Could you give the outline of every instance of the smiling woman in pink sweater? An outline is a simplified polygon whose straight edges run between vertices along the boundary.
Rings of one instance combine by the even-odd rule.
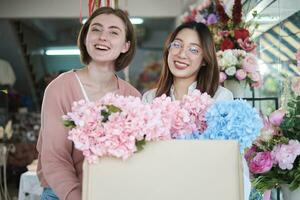
[[[83,26],[78,37],[78,45],[81,52],[81,60],[86,66],[79,70],[73,70],[62,74],[50,83],[46,89],[43,101],[41,114],[42,118],[41,125],[41,129],[37,147],[39,154],[39,159],[37,172],[40,181],[44,189],[41,199],[44,200],[48,199],[73,200],[81,200],[82,171],[83,157],[82,152],[75,149],[73,143],[67,139],[68,129],[63,126],[62,120],[62,116],[71,110],[72,103],[81,99],[88,101],[93,101],[98,99],[111,92],[126,96],[140,96],[140,93],[128,83],[122,80],[115,75],[115,71],[123,70],[131,61],[135,52],[135,38],[132,25],[124,12],[118,9],[103,7],[96,10]]]

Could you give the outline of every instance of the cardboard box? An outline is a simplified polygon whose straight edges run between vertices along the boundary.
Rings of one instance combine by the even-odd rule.
[[[83,168],[83,200],[243,200],[243,180],[242,167],[240,159],[239,146],[236,141],[228,141],[178,140],[169,141],[151,142],[145,145],[145,149],[124,161],[113,158],[104,158],[97,164],[88,164],[85,160]]]

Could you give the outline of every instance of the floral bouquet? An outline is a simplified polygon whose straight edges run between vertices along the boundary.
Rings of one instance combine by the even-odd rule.
[[[217,52],[218,64],[220,68],[220,83],[222,83],[226,80],[232,80],[232,79],[240,81],[246,80],[245,81],[250,84],[251,87],[256,88],[260,87],[262,84],[262,80],[258,70],[258,65],[257,61],[256,56],[243,50],[235,49],[228,49],[224,51],[219,51]]]
[[[249,28],[251,24],[249,23],[245,23],[242,19],[242,7],[241,0],[235,0],[232,9],[225,8],[222,1],[218,0],[205,0],[198,5],[194,5],[190,6],[190,11],[183,14],[180,18],[181,22],[185,22],[192,21],[201,22],[207,25],[214,34],[217,50],[236,49],[242,49],[247,52],[255,50],[256,46],[250,38],[251,34]],[[231,16],[226,13],[231,13]],[[252,14],[255,16],[257,14]]]
[[[83,100],[73,103],[72,111],[63,116],[64,125],[70,128],[68,138],[74,142],[76,148],[80,150],[90,163],[96,163],[100,157],[110,156],[118,158],[126,159],[136,151],[141,150],[146,141],[152,141],[167,140],[175,138],[187,132],[203,131],[206,129],[205,114],[209,106],[211,106],[213,101],[209,95],[205,93],[201,94],[197,89],[192,94],[185,96],[182,101],[171,101],[171,98],[164,95],[156,99],[150,104],[144,104],[138,97],[125,97],[112,94],[107,95],[98,101],[92,102],[87,102]]]
[[[251,39],[250,23],[244,22],[242,18],[242,7],[241,0],[235,0],[232,9],[226,8],[220,0],[206,0],[198,5],[193,5],[190,7],[190,11],[181,16],[181,22],[195,21],[205,23],[210,29],[214,36],[220,68],[220,82],[222,83],[226,80],[235,80],[239,82],[245,80],[251,87],[256,88],[260,87],[262,84],[262,79],[258,69],[258,65],[254,55],[256,47],[256,44]],[[254,17],[257,15],[253,13]]]
[[[300,185],[300,116],[300,96],[299,89],[300,77],[298,77],[293,80],[292,87],[293,94],[285,99],[286,102],[281,109],[275,111],[265,118],[264,123],[264,127],[261,132],[260,136],[245,153],[245,157],[248,163],[249,168],[252,175],[252,183],[255,188],[262,192],[270,189],[279,187],[283,184],[287,184],[290,190],[296,190]]]

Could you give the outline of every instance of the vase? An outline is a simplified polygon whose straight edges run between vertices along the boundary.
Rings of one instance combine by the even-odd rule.
[[[300,200],[300,189],[299,186],[296,190],[292,191],[288,188],[288,185],[282,185],[281,188],[282,193],[283,197],[283,200]]]
[[[247,82],[244,80],[240,81],[236,80],[225,80],[224,83],[224,87],[228,89],[233,93],[233,97],[236,98],[244,98],[246,94],[247,90]]]

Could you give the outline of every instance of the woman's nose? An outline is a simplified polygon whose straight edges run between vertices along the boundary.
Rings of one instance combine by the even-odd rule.
[[[108,36],[108,33],[106,31],[102,31],[101,33],[100,31],[99,39],[102,40],[107,40]]]
[[[186,58],[187,56],[186,51],[187,53],[187,49],[186,49],[183,47],[179,49],[178,56],[182,58]]]

